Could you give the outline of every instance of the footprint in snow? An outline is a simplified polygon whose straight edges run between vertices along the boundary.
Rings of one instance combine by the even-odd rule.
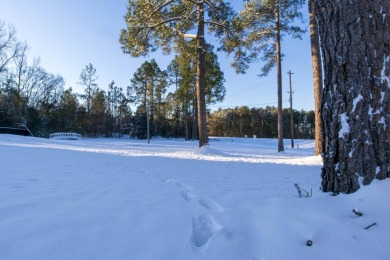
[[[224,208],[214,201],[206,198],[200,198],[198,202],[199,202],[199,205],[211,211],[214,211],[219,213],[223,213],[225,211]]]
[[[152,172],[142,169],[140,172],[143,174],[152,176],[154,174]]]
[[[186,190],[192,190],[194,189],[190,186],[184,183],[179,181],[180,180],[172,179],[167,179],[163,181],[169,184],[175,185]]]
[[[181,191],[180,194],[181,196],[184,200],[189,201],[191,200],[196,196],[190,192],[186,191]]]
[[[208,215],[200,215],[197,217],[192,219],[192,241],[194,245],[198,248],[205,246],[209,241],[210,239],[216,235],[219,231],[223,229],[223,228],[219,223],[215,221],[213,217]]]
[[[170,184],[180,186],[178,185],[179,181],[175,179],[164,179],[163,181],[166,183]]]

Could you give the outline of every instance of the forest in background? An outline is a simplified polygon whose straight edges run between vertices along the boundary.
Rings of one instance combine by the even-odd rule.
[[[0,127],[28,127],[34,136],[45,137],[54,132],[77,132],[86,137],[114,137],[129,136],[139,138],[147,138],[147,113],[149,116],[151,137],[158,136],[169,138],[184,138],[188,140],[197,140],[197,122],[195,86],[195,60],[185,53],[176,56],[166,70],[160,69],[155,60],[146,61],[137,69],[126,88],[117,86],[113,80],[108,86],[100,86],[96,85],[97,71],[92,64],[88,64],[80,73],[79,83],[84,89],[84,93],[75,93],[71,87],[67,87],[61,76],[51,74],[41,67],[39,59],[34,59],[29,63],[27,45],[17,40],[15,28],[0,22]],[[243,107],[220,109],[207,112],[209,133],[213,136],[238,137],[255,135],[260,138],[277,138],[277,111],[276,107],[255,108]],[[206,59],[208,66],[206,88],[206,101],[208,105],[223,101],[226,91],[224,84],[224,75],[219,66],[217,56],[213,51],[213,47],[208,45]],[[299,138],[314,138],[314,111],[293,111],[294,125],[294,137]],[[283,109],[284,123],[285,138],[290,138],[290,109]]]

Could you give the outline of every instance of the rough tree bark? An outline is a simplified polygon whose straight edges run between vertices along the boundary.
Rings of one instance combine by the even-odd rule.
[[[314,92],[315,118],[315,155],[321,155],[323,150],[322,141],[322,127],[321,110],[322,92],[323,88],[322,83],[322,71],[321,56],[319,42],[318,25],[315,16],[313,12],[313,1],[309,0],[308,4],[309,10],[310,36],[311,45],[312,63],[313,74]]]
[[[324,96],[322,104],[323,134],[323,154],[322,187],[324,192],[351,193],[360,188],[358,177],[362,177],[363,185],[370,184],[373,179],[382,179],[390,177],[390,43],[390,0],[355,0],[345,1],[323,0],[313,0],[319,31],[324,62]]]

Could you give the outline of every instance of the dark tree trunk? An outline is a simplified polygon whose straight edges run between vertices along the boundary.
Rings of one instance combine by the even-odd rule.
[[[193,110],[192,115],[193,113],[192,131],[192,140],[196,140],[197,136],[198,125],[197,121],[198,123],[197,101],[195,96],[193,100],[193,104],[192,106]],[[199,147],[201,147],[200,145]]]
[[[311,52],[312,56],[313,81],[314,85],[315,122],[315,155],[321,155],[323,150],[322,141],[322,126],[321,113],[322,89],[323,91],[322,82],[322,71],[321,56],[319,42],[318,25],[315,16],[313,12],[313,1],[309,1],[308,5],[309,7],[310,29]]]
[[[349,1],[313,0],[316,17],[318,21],[324,64],[324,89],[322,107],[323,131],[323,154],[322,187],[324,192],[351,193],[359,189],[358,176],[362,177],[363,184],[368,185],[374,178],[381,179],[390,177],[390,43],[390,0],[353,0]]]
[[[153,126],[154,126],[155,109],[154,102],[154,89],[155,83],[153,80],[150,84],[150,89],[149,106],[149,113],[150,125]]]
[[[208,145],[208,139],[207,118],[205,96],[205,53],[204,49],[205,45],[204,33],[205,29],[204,16],[204,4],[202,0],[197,4],[198,12],[198,21],[197,44],[197,76],[196,87],[197,105],[199,140],[199,147],[204,147],[202,146]]]
[[[280,13],[279,0],[278,2],[278,6],[277,6],[275,15],[276,21],[276,54],[277,70],[278,100],[278,152],[280,152],[284,151],[283,136],[283,129],[282,108],[282,79],[281,58],[281,50],[280,29]]]
[[[185,107],[185,137],[187,141],[190,140],[190,121],[189,116],[190,112],[189,110],[190,108],[189,93],[188,89],[187,89],[185,101],[184,105]]]

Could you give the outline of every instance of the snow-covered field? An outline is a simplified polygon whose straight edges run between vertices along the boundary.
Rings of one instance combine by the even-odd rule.
[[[353,194],[334,196],[320,191],[321,158],[312,156],[315,144],[310,140],[296,140],[299,148],[276,153],[277,140],[267,139],[220,138],[211,140],[209,147],[198,149],[197,142],[187,142],[180,140],[153,139],[149,145],[144,141],[125,139],[84,139],[76,141],[63,141],[7,135],[0,135],[0,259],[246,259],[390,259],[390,180],[377,181]],[[293,183],[312,193],[312,197],[300,199]],[[353,208],[364,214],[360,217],[353,213]],[[312,246],[306,246],[307,240],[312,240]],[[373,227],[364,229],[375,222]]]

